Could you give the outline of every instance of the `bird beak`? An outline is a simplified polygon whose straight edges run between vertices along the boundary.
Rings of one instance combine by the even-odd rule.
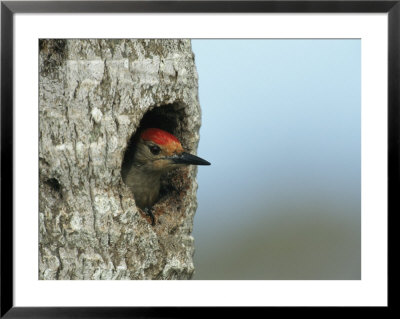
[[[211,165],[211,163],[201,158],[191,154],[184,152],[178,155],[174,155],[171,159],[174,164],[199,165]]]

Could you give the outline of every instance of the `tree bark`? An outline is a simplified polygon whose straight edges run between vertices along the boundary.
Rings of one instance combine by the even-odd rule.
[[[164,178],[162,196],[154,208],[157,223],[154,227],[149,223],[149,219],[137,208],[132,194],[121,178],[121,167],[129,158],[130,142],[139,128],[153,126],[165,129],[177,136],[187,151],[196,153],[199,138],[200,118],[197,77],[190,40],[40,40],[39,101],[40,124],[39,131],[39,279],[190,279],[194,272],[193,258],[194,240],[191,234],[196,206],[196,167],[192,166],[174,171]]]

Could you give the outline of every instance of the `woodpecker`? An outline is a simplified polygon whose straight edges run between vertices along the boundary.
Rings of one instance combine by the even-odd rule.
[[[171,170],[188,165],[211,165],[208,161],[194,155],[185,152],[179,140],[173,135],[163,130],[156,128],[148,128],[141,133],[134,149],[133,157],[130,162],[125,179],[125,183],[129,187],[135,198],[136,205],[146,213],[151,219],[154,226],[154,216],[152,212],[152,206],[158,199],[160,188],[160,182],[161,176]]]

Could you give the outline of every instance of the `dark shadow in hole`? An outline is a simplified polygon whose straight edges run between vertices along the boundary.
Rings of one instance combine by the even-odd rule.
[[[49,178],[51,179],[47,179],[45,182],[48,186],[60,196],[61,199],[62,197],[61,185],[60,182],[55,178]]]
[[[154,108],[150,111],[147,112],[141,120],[139,130],[141,130],[152,127],[158,128],[166,131],[177,136],[179,139],[179,135],[182,133],[182,129],[181,125],[185,116],[183,108],[177,104],[173,104],[169,105],[166,105]]]
[[[59,192],[61,191],[61,186],[59,182],[56,178],[51,178],[47,180],[46,181],[46,182],[54,191]]]

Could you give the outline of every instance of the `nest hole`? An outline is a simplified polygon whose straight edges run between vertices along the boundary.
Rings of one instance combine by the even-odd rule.
[[[138,127],[129,139],[122,163],[121,172],[122,179],[125,184],[125,179],[131,165],[134,156],[136,143],[142,131],[148,128],[158,128],[166,131],[177,137],[180,141],[184,149],[190,151],[186,143],[189,133],[187,127],[187,116],[184,109],[184,105],[178,104],[169,104],[152,108],[145,113]],[[154,213],[156,216],[164,213],[166,208],[171,209],[181,210],[182,205],[182,201],[186,193],[190,186],[190,180],[187,168],[180,168],[169,172],[161,177],[161,187],[158,200],[154,205],[155,210]]]

